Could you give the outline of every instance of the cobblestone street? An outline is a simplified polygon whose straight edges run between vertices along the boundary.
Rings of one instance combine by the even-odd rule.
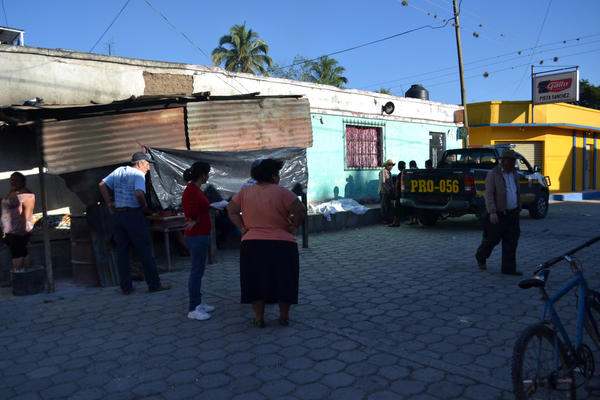
[[[58,285],[56,293],[22,297],[0,296],[0,398],[5,399],[330,399],[474,399],[512,399],[510,364],[513,344],[523,328],[539,319],[542,309],[538,291],[518,289],[519,277],[500,275],[500,248],[495,249],[485,272],[478,269],[473,255],[482,237],[474,216],[438,222],[434,227],[404,226],[395,229],[380,225],[310,236],[309,249],[300,249],[300,304],[292,308],[290,327],[277,325],[277,307],[267,308],[266,329],[251,327],[252,307],[239,304],[239,264],[236,250],[220,251],[218,263],[207,266],[203,287],[204,300],[217,308],[209,321],[194,321],[186,319],[189,260],[177,257],[174,272],[161,274],[162,280],[173,285],[170,291],[149,294],[144,282],[136,282],[137,292],[123,297],[117,288],[83,288],[64,283]],[[551,203],[547,219],[533,221],[525,210],[521,215],[521,237],[518,250],[518,268],[528,276],[537,264],[567,251],[600,234],[600,201]],[[577,253],[591,286],[600,287],[600,275],[594,262],[600,258],[600,243]],[[565,263],[557,265],[550,276],[549,293],[564,284],[571,272]],[[568,295],[561,308],[573,313],[574,296]]]

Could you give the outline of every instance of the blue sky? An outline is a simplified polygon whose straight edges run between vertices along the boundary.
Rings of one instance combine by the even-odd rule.
[[[530,70],[533,63],[537,72],[560,67],[579,65],[580,77],[600,86],[600,0],[462,0],[460,20],[468,102],[496,100],[531,100]],[[147,0],[205,53],[209,55],[233,24],[247,23],[270,46],[269,55],[280,65],[289,65],[296,55],[313,58],[425,26],[439,27],[452,16],[452,0],[407,0],[407,6],[400,0],[349,0],[257,1]],[[332,56],[346,69],[347,87],[368,90],[391,89],[394,94],[403,95],[411,84],[419,83],[429,90],[431,100],[457,104],[461,102],[454,27],[449,24],[439,29],[426,28],[372,45]],[[25,44],[29,46],[65,49],[88,52],[124,6],[126,0],[1,0],[0,24],[25,30]],[[211,60],[174,29],[143,0],[129,0],[128,5],[93,51],[108,55],[109,43],[113,55],[135,58],[207,65],[212,65]]]

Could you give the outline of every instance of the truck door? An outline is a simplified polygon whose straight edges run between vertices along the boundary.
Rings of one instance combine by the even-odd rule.
[[[516,168],[518,173],[519,179],[520,199],[523,206],[534,201],[536,197],[536,192],[539,188],[537,183],[537,179],[534,179],[533,174],[533,170],[529,164],[526,159],[519,155],[516,161]]]

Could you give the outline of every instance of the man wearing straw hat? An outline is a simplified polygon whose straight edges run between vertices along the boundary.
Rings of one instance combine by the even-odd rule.
[[[392,180],[391,170],[395,164],[391,159],[388,159],[383,165],[382,169],[379,173],[379,182],[378,191],[380,196],[381,206],[380,211],[383,223],[388,224],[391,222],[391,216],[393,195]]]
[[[476,258],[479,268],[484,271],[487,267],[486,261],[496,245],[502,241],[502,257],[501,270],[503,274],[514,275],[523,275],[516,268],[516,253],[520,232],[519,214],[521,210],[519,182],[518,174],[515,169],[516,153],[510,149],[505,149],[501,154],[499,164],[488,173],[485,182],[485,204],[488,215],[484,223],[484,229],[482,241],[476,253]]]

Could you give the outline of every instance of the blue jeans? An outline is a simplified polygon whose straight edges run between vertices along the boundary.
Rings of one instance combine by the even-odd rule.
[[[190,252],[191,258],[191,269],[188,283],[189,299],[189,311],[193,311],[198,305],[202,303],[201,287],[202,279],[205,269],[208,250],[210,242],[210,235],[186,236],[184,238],[185,243]]]
[[[119,271],[120,285],[121,289],[125,291],[131,289],[132,285],[130,270],[130,246],[133,245],[141,260],[143,265],[145,278],[150,289],[158,288],[161,284],[156,264],[151,252],[151,240],[149,231],[146,220],[141,210],[137,209],[117,211],[114,218],[115,224],[115,238],[117,245],[117,266]]]

